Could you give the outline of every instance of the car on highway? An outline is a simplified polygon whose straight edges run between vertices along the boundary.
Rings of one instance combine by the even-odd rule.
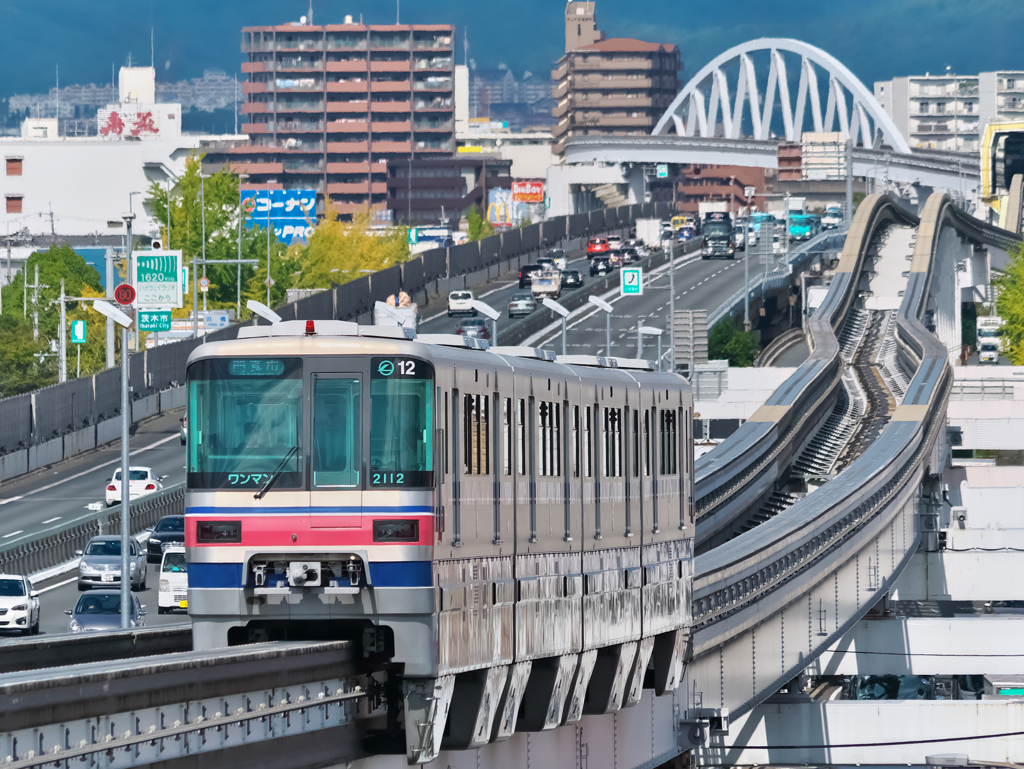
[[[173,610],[180,609],[187,610],[188,568],[185,548],[175,546],[167,549],[163,554],[159,571],[158,614],[165,614]]]
[[[617,269],[622,267],[624,263],[624,257],[623,252],[619,249],[610,249],[606,254],[612,267]]]
[[[562,289],[573,289],[582,287],[584,284],[584,277],[581,271],[577,270],[565,270],[562,274]]]
[[[697,233],[695,227],[686,226],[682,227],[676,232],[677,242],[682,243],[688,242],[696,237]]]
[[[650,255],[650,251],[644,241],[640,239],[631,239],[624,242],[623,248],[628,249],[632,249],[637,253],[640,258],[644,258]]]
[[[491,340],[491,333],[484,318],[470,318],[462,321],[456,329],[456,334],[469,338],[487,340]]]
[[[621,252],[624,264],[630,264],[639,262],[641,257],[635,249],[628,247],[622,247]]]
[[[607,239],[609,250],[617,249],[621,249],[623,246],[622,238],[618,236],[609,236]]]
[[[185,523],[183,515],[170,515],[160,519],[151,533],[147,543],[147,562],[152,563],[160,563],[163,553],[170,547],[179,545],[184,547],[185,539]]]
[[[532,278],[534,274],[542,271],[542,267],[538,264],[529,264],[522,266],[519,270],[518,281],[520,289],[527,288],[532,285]]]
[[[606,253],[609,248],[608,240],[603,238],[591,238],[588,242],[586,249],[587,257],[591,258],[596,255]]]
[[[162,489],[162,478],[158,477],[150,467],[129,467],[129,499],[133,500],[146,495],[151,494]],[[117,468],[107,485],[105,493],[105,502],[108,507],[121,503],[121,469]]]
[[[562,270],[557,264],[556,260],[548,256],[538,258],[537,264],[541,269],[542,272],[554,272]]]
[[[557,269],[564,270],[567,268],[567,257],[562,249],[552,249],[547,252],[546,257],[553,260]]]
[[[604,255],[591,260],[590,267],[590,275],[591,277],[608,275],[613,270],[610,259]]]
[[[509,302],[508,309],[508,314],[510,318],[516,318],[528,316],[537,309],[537,303],[531,293],[517,293],[512,296]]]
[[[472,291],[462,290],[450,292],[447,305],[447,312],[449,317],[464,315],[477,316],[477,310],[473,308],[472,303],[474,299]]]
[[[84,550],[76,551],[76,555],[80,557],[78,568],[78,590],[83,591],[96,587],[119,586],[121,578],[121,543],[119,535],[100,535],[90,539]],[[131,537],[129,554],[130,580],[132,590],[142,590],[146,589],[147,565],[147,557],[137,545],[135,539]]]
[[[180,442],[182,446],[186,445],[187,441],[187,436],[188,432],[187,425],[187,416],[186,416],[179,419],[181,424],[180,431]]]
[[[31,581],[25,576],[0,574],[0,631],[15,630],[24,635],[38,635],[41,615],[39,593],[33,589]]]
[[[97,590],[81,596],[74,609],[64,611],[70,617],[69,628],[72,633],[78,633],[102,631],[113,631],[121,629],[121,599],[119,590]],[[130,596],[129,628],[145,627],[145,608],[136,596]]]

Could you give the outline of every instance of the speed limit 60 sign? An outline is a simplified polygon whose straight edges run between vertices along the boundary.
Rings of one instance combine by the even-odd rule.
[[[623,296],[637,296],[643,293],[642,289],[643,285],[642,278],[642,268],[636,267],[623,267],[620,271],[620,294]]]

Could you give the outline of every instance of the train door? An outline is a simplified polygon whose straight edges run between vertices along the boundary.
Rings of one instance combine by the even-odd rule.
[[[318,372],[311,375],[310,386],[311,420],[311,439],[307,464],[310,469],[310,528],[360,528],[366,466],[364,438],[367,429],[363,390],[364,376],[362,372]]]

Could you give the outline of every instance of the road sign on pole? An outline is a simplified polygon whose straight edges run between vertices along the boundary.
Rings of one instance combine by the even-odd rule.
[[[181,281],[182,269],[182,252],[178,250],[151,251],[136,254],[132,263],[132,282],[138,293],[138,307],[142,308],[171,307],[182,308],[182,297],[183,289]]]
[[[162,332],[166,332],[171,330],[171,310],[163,311],[140,311],[137,323],[139,331]]]
[[[200,292],[207,292],[210,285],[210,282],[208,278],[204,276],[205,277],[200,278],[198,282]]]
[[[656,172],[657,178],[667,178],[668,174],[668,168],[667,164],[658,164],[656,168]]]
[[[85,320],[76,320],[71,322],[71,342],[77,344],[85,344],[87,340],[87,325]]]
[[[642,295],[643,289],[642,268],[636,267],[622,267],[620,273],[620,295],[625,296],[637,296]]]
[[[122,306],[129,306],[136,300],[136,291],[131,285],[125,284],[119,284],[114,291],[114,297],[116,302]]]

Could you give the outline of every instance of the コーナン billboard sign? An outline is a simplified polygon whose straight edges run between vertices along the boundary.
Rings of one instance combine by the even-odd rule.
[[[545,195],[544,190],[544,182],[540,181],[514,181],[512,184],[512,198],[514,202],[533,203],[543,203]]]

